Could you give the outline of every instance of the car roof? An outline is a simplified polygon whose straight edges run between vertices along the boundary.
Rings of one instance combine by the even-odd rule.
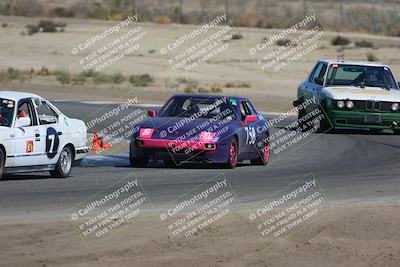
[[[319,60],[319,62],[323,62],[329,64],[341,64],[358,65],[368,66],[383,67],[389,67],[381,63],[369,61],[362,61],[344,60]]]
[[[21,99],[28,98],[41,98],[41,97],[35,94],[22,92],[10,91],[0,91],[0,98],[2,98],[17,101]]]
[[[251,101],[246,98],[237,96],[227,96],[221,95],[205,94],[187,93],[183,93],[181,94],[176,94],[172,97],[189,97],[206,98],[222,98],[227,97],[225,98],[233,99],[238,101],[240,100],[244,100]]]

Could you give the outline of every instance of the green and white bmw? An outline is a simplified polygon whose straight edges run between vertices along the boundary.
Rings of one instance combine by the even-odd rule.
[[[375,130],[391,129],[395,132],[400,132],[400,95],[399,84],[396,80],[391,70],[388,66],[372,62],[339,61],[327,60],[320,60],[315,66],[305,81],[300,84],[297,94],[297,100],[293,102],[294,106],[301,107],[302,103],[315,103],[306,106],[304,109],[299,108],[299,124],[304,124],[304,120],[300,119],[310,113],[316,110],[323,111],[324,116],[317,128],[321,131],[324,131],[339,127],[356,128],[361,128]],[[312,99],[317,101],[310,101]]]

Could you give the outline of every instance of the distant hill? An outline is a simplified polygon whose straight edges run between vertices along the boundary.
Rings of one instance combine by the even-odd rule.
[[[245,1],[239,0],[71,0],[67,1],[61,0],[1,0],[0,5],[0,14],[5,15],[59,17],[72,17],[117,20],[121,19],[120,13],[135,7],[141,20],[165,24],[174,23],[190,24],[195,23],[205,16],[217,12],[229,12],[234,26],[266,28],[275,28],[284,27],[286,21],[294,16],[302,13],[307,8],[314,10],[325,30],[361,32],[394,36],[400,36],[400,0],[339,0],[335,1],[325,0],[249,0]]]

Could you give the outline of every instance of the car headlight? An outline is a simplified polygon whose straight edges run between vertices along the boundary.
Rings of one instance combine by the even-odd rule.
[[[144,138],[151,138],[152,134],[154,133],[154,129],[150,128],[141,128],[139,132],[139,137]]]
[[[399,109],[399,104],[397,103],[393,103],[391,106],[391,110],[394,111],[398,111]]]
[[[213,141],[216,136],[216,133],[203,131],[203,132],[200,133],[199,140],[202,143],[214,142]]]
[[[344,101],[337,101],[337,106],[340,110],[341,109],[345,107],[345,105]]]
[[[346,106],[348,109],[352,109],[354,107],[354,103],[351,101],[346,101]]]

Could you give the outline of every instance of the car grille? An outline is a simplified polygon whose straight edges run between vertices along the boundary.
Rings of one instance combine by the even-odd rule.
[[[380,111],[384,112],[391,111],[391,107],[394,102],[375,101],[371,100],[363,101],[365,100],[357,100],[353,101],[354,105],[353,109],[371,111]]]

